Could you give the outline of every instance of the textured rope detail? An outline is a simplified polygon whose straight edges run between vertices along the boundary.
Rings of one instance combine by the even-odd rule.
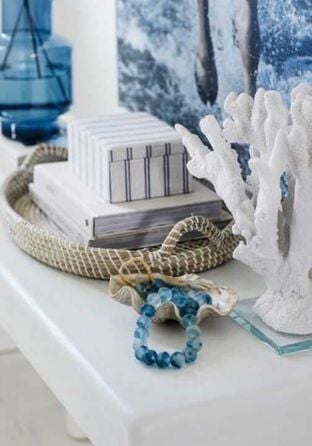
[[[211,246],[215,246],[217,248],[221,247],[226,241],[230,234],[229,232],[225,232],[220,230],[208,219],[204,217],[198,216],[194,216],[186,219],[177,223],[170,232],[166,238],[158,252],[161,255],[171,255],[175,249],[177,244],[183,235],[191,231],[197,231],[207,236],[208,242]]]
[[[26,158],[20,167],[20,169],[24,169],[33,172],[33,169],[36,164],[49,161],[66,161],[68,157],[68,153],[67,149],[62,147],[51,145],[41,144],[36,146],[33,150]]]

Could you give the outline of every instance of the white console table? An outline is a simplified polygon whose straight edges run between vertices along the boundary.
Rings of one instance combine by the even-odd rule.
[[[307,352],[288,357],[279,357],[228,318],[207,320],[203,324],[204,347],[197,363],[180,371],[150,369],[143,366],[134,359],[131,351],[132,335],[137,317],[133,310],[112,301],[107,294],[107,283],[75,277],[52,269],[30,258],[14,245],[1,224],[0,231],[0,282],[1,286],[0,309],[0,322],[33,366],[96,446],[204,446],[208,444],[242,446],[294,446],[310,446],[312,437],[311,417],[312,405],[312,353]],[[262,290],[262,284],[254,274],[234,261],[203,275],[237,289],[243,298],[256,295]],[[182,331],[174,324],[153,329],[153,340],[159,349],[176,348],[184,341]]]

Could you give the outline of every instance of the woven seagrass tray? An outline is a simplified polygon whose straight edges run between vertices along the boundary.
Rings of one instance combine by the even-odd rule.
[[[8,177],[3,186],[0,201],[0,205],[11,235],[16,244],[23,250],[33,257],[46,264],[66,272],[90,278],[107,279],[112,275],[118,274],[120,267],[129,260],[140,258],[148,265],[153,272],[175,276],[203,271],[217,266],[231,259],[233,251],[237,245],[239,239],[232,235],[230,227],[220,230],[207,219],[202,217],[190,217],[176,224],[167,237],[161,247],[151,249],[133,250],[125,250],[92,248],[72,242],[55,226],[47,218],[32,201],[29,195],[29,184],[33,179],[33,169],[35,164],[43,162],[62,161],[67,160],[67,149],[44,144],[36,147],[27,158],[21,167]],[[184,233],[195,230],[205,234],[206,238],[191,242],[178,242]],[[133,262],[128,270],[129,274],[139,272],[138,262]]]

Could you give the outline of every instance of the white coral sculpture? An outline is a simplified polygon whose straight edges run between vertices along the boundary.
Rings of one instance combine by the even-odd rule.
[[[234,253],[234,257],[249,266],[264,278],[266,285],[266,291],[256,302],[254,309],[258,316],[268,325],[278,331],[295,334],[312,334],[312,295],[310,291],[309,272],[312,265],[312,87],[303,82],[292,91],[290,109],[285,105],[278,91],[258,90],[254,99],[244,92],[238,96],[232,92],[226,98],[224,107],[231,117],[225,120],[222,128],[211,114],[200,121],[200,129],[207,137],[213,149],[209,150],[199,138],[180,125],[175,125],[191,157],[187,168],[195,177],[208,179],[215,187],[217,193],[222,197],[234,218],[233,233],[241,235],[243,239]],[[251,173],[245,182],[242,178],[236,152],[231,149],[231,143],[241,143],[250,145],[250,157],[249,165]],[[287,172],[288,186],[288,196],[282,200],[280,182],[283,172]]]

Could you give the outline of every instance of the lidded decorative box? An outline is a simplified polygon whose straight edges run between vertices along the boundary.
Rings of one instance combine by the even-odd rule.
[[[187,170],[188,155],[177,132],[167,124],[146,113],[139,112],[137,113],[123,113],[95,118],[87,118],[73,121],[69,124],[68,131],[69,161],[72,170],[80,179],[84,183],[96,191],[98,195],[106,201],[113,203],[189,193],[192,189],[192,178]]]

